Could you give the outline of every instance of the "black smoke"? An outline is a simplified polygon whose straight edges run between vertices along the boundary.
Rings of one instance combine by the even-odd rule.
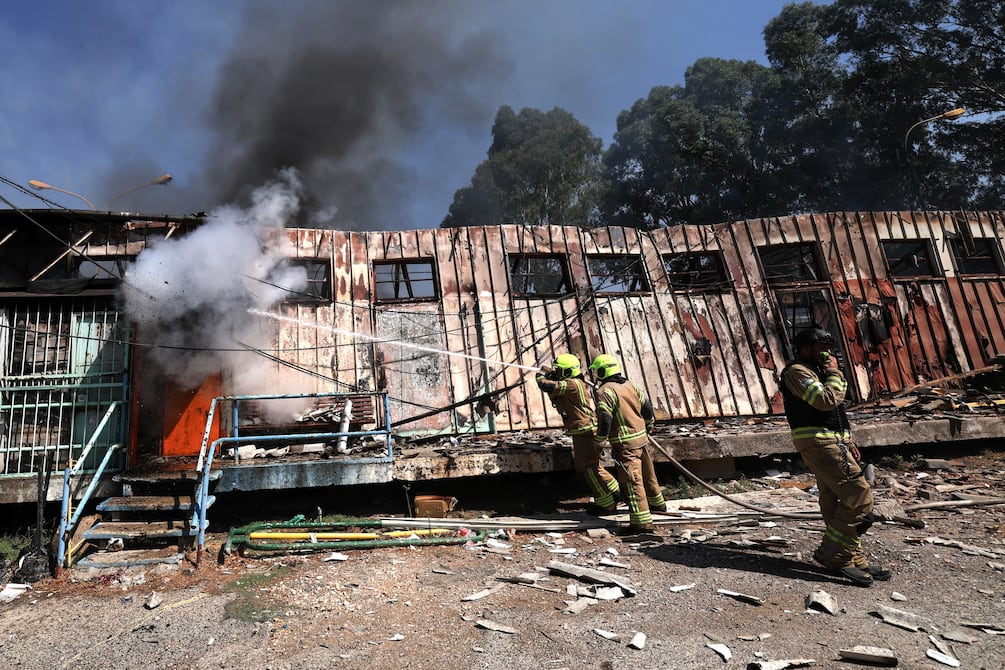
[[[462,1],[323,1],[256,4],[249,9],[234,46],[221,69],[206,119],[214,132],[196,209],[210,209],[220,204],[243,201],[252,190],[274,177],[278,169],[293,167],[299,172],[304,188],[304,214],[298,224],[348,229],[373,229],[435,227],[440,221],[416,221],[408,206],[415,190],[438,175],[418,172],[409,161],[410,152],[435,151],[436,142],[463,134],[482,142],[496,110],[490,92],[511,71],[497,35],[477,29],[477,13]]]

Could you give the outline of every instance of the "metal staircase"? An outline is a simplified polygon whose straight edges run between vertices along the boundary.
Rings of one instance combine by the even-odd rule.
[[[200,524],[205,524],[205,515],[198,515],[197,494],[201,474],[191,470],[136,474],[117,474],[112,477],[113,481],[122,485],[122,495],[106,498],[95,507],[102,516],[102,520],[83,533],[83,539],[102,544],[104,549],[83,558],[75,564],[80,567],[101,568],[113,568],[161,563],[181,563],[185,549],[193,549],[199,536]],[[204,506],[209,507],[215,502],[215,496],[207,495]],[[219,480],[220,470],[209,473],[210,481]]]

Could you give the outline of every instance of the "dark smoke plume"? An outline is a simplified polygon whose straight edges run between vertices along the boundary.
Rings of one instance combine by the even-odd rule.
[[[279,168],[295,167],[304,185],[304,218],[298,225],[360,229],[435,227],[440,221],[411,221],[409,201],[414,189],[437,175],[417,174],[408,162],[409,152],[434,150],[438,138],[487,132],[495,110],[487,94],[510,70],[496,37],[469,29],[475,13],[466,2],[385,0],[321,2],[261,3],[249,10],[234,49],[223,65],[209,114],[215,137],[202,184],[211,191],[200,195],[203,210],[223,203],[243,201],[252,189],[274,177]]]

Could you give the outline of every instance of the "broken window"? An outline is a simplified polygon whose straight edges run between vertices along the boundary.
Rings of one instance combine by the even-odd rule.
[[[729,280],[722,257],[721,252],[690,252],[677,254],[663,255],[663,261],[668,281],[668,286],[672,290],[716,291],[728,287]]]
[[[374,261],[374,284],[377,302],[387,302],[411,300],[433,300],[439,298],[434,265],[432,259],[399,259],[399,260]]]
[[[935,276],[937,267],[929,240],[887,240],[881,242],[889,273],[893,277],[928,277]]]
[[[648,292],[651,288],[646,274],[642,255],[589,256],[587,260],[591,278],[592,287],[595,292],[603,294]]]
[[[801,243],[795,244],[770,245],[758,248],[758,253],[765,279],[770,284],[794,283],[819,281],[827,275],[822,269],[824,266],[820,261],[819,249],[817,243]]]
[[[954,238],[949,241],[957,273],[963,275],[1005,275],[1000,250],[995,240],[990,238],[973,238],[972,243],[972,249],[968,250],[964,240],[959,238]]]
[[[306,279],[302,286],[296,290],[288,290],[284,302],[329,302],[331,298],[331,288],[330,265],[327,260],[318,260],[292,259],[288,262],[293,266],[303,268],[306,273]]]
[[[84,256],[80,256],[75,259],[76,274],[79,278],[95,280],[107,280],[111,279],[122,280],[129,265],[134,261],[136,257],[126,256],[110,256],[92,259]]]
[[[540,255],[510,254],[509,259],[510,277],[513,294],[521,297],[554,296],[570,293],[572,289],[565,257],[557,254]]]

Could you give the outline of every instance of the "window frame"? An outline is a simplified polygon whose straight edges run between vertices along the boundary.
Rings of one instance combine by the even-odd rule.
[[[586,260],[591,288],[596,295],[645,295],[652,293],[652,283],[649,278],[644,255],[640,253],[623,253],[603,254],[586,254]],[[629,267],[634,267],[639,271],[631,273],[629,281],[623,282],[629,287],[624,290],[607,288],[598,289],[597,277],[605,278],[612,277],[617,279],[618,275],[613,273],[597,274],[594,269],[593,261],[605,261],[625,259]],[[642,288],[633,288],[634,281],[641,281]]]
[[[332,269],[330,259],[320,258],[288,258],[286,262],[291,266],[304,268],[307,273],[306,286],[296,291],[287,291],[282,299],[282,303],[293,304],[326,304],[331,302],[333,298],[332,285]],[[314,270],[320,269],[324,270],[322,279],[317,279]],[[319,285],[323,287],[321,295],[313,288]]]
[[[441,295],[436,262],[434,257],[422,256],[403,258],[388,258],[372,261],[371,267],[374,304],[392,304],[439,301]],[[391,279],[381,280],[379,273],[379,268],[392,267],[404,271],[404,277],[396,275]],[[421,275],[417,278],[412,278],[409,271],[414,266],[428,266],[428,276]],[[381,296],[381,286],[394,285],[393,297]],[[415,289],[419,287],[428,282],[429,290],[417,295]],[[401,295],[401,287],[407,289],[408,295]]]
[[[732,287],[732,280],[721,249],[720,250],[677,252],[661,254],[661,258],[666,278],[668,290],[676,292],[722,292],[728,290]],[[671,271],[668,264],[676,260],[699,260],[703,258],[712,259],[714,267],[710,270],[696,269],[698,270]],[[674,279],[683,276],[694,276],[693,280],[684,285]],[[711,274],[715,275],[711,280],[704,280],[700,278]]]
[[[788,285],[798,285],[815,284],[829,281],[829,274],[821,252],[820,242],[815,241],[790,243],[770,244],[756,247],[758,263],[765,283],[771,286]],[[772,252],[788,249],[795,250],[803,247],[808,250],[812,256],[813,262],[813,277],[807,277],[803,276],[795,277],[780,274],[774,277],[769,270],[777,265],[766,265],[764,257],[765,251]],[[776,267],[781,267],[783,263],[779,263]],[[804,260],[802,266],[806,265]]]
[[[506,260],[507,270],[511,291],[514,297],[523,299],[552,298],[570,295],[575,292],[569,267],[569,259],[567,255],[558,253],[508,253]],[[556,290],[527,291],[527,286],[531,279],[543,273],[531,272],[530,264],[535,261],[554,261],[558,263],[562,275]],[[528,267],[523,271],[518,273],[516,265],[522,261],[526,261]]]
[[[969,272],[964,266],[966,262],[974,258],[975,254],[964,255],[959,252],[965,251],[965,241],[958,237],[948,238],[949,247],[956,274],[962,276],[1000,276],[1005,275],[1005,260],[1002,255],[1002,251],[996,237],[973,237],[973,244],[984,243],[988,246],[986,255],[976,257],[980,259],[989,258],[995,267],[994,271],[986,272]]]
[[[897,280],[912,280],[938,278],[942,276],[943,272],[932,240],[928,238],[907,238],[903,239],[888,239],[880,240],[880,247],[883,257],[886,270],[889,278]],[[894,245],[911,245],[923,245],[927,253],[927,262],[930,272],[926,274],[920,273],[903,274],[895,270],[891,264],[888,249]],[[901,260],[906,256],[900,255],[897,261]]]

